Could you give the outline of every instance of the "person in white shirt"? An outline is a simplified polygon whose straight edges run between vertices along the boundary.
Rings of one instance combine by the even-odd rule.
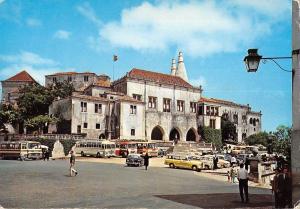
[[[231,167],[233,167],[237,162],[236,158],[233,156],[232,156],[230,160],[231,162]]]
[[[240,168],[238,172],[238,176],[236,177],[238,177],[239,185],[239,190],[242,203],[243,201],[244,203],[244,194],[245,192],[246,203],[250,202],[249,201],[248,194],[248,173],[246,169],[245,170],[244,165],[242,162],[240,165]]]

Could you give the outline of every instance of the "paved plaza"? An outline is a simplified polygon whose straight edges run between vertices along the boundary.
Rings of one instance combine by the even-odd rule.
[[[189,170],[173,169],[161,166],[156,168],[154,165],[156,160],[152,159],[153,165],[147,172],[141,167],[126,167],[123,163],[125,159],[114,160],[120,163],[102,163],[106,160],[101,158],[100,162],[87,162],[83,159],[75,164],[80,174],[75,177],[68,177],[69,160],[28,161],[23,162],[10,160],[0,160],[0,205],[5,208],[87,208],[200,208],[235,208],[256,207],[271,208],[272,202],[272,198],[270,190],[258,188],[249,188],[250,196],[250,204],[245,204],[240,203],[238,191],[238,185],[228,183],[201,176],[198,172],[194,172]]]

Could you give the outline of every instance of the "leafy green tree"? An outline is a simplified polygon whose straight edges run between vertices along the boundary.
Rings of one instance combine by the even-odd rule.
[[[5,123],[9,123],[13,125],[13,126],[20,122],[21,120],[21,116],[19,112],[16,108],[9,104],[1,104],[0,107],[0,129],[5,131]]]
[[[212,143],[213,143],[216,148],[219,149],[223,146],[222,145],[221,131],[217,129],[215,129],[208,127],[201,127],[199,128],[201,137],[203,138],[205,142]]]
[[[25,127],[30,129],[37,130],[40,132],[38,133],[42,133],[42,130],[45,128],[46,124],[53,123],[57,122],[58,120],[58,119],[54,117],[50,117],[47,115],[39,115],[25,121]]]
[[[260,132],[249,136],[245,139],[245,143],[249,145],[262,144],[263,146],[267,146],[268,144],[268,138],[269,134],[266,132]]]
[[[221,126],[222,140],[223,142],[227,140],[237,141],[237,139],[236,126],[230,121],[222,117],[221,120]]]
[[[57,82],[53,84],[46,88],[50,91],[50,94],[55,98],[65,98],[72,95],[72,94],[75,90],[74,86],[69,82],[65,81],[61,82]]]
[[[283,126],[285,125],[281,125],[276,128],[276,129],[277,130],[272,133],[275,137],[275,139],[272,144],[273,146],[273,151],[284,155],[288,157],[290,157],[291,149],[291,135],[292,131],[291,127]]]

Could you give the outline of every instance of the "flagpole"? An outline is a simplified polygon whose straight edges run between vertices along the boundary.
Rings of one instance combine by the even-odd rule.
[[[113,77],[112,81],[114,81],[114,65],[115,61],[113,59]]]

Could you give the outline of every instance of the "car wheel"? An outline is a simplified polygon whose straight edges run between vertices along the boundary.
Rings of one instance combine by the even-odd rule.
[[[205,165],[205,169],[209,170],[209,165]]]
[[[83,157],[85,156],[85,155],[83,151],[81,153],[82,158]]]
[[[172,163],[170,163],[169,166],[171,168],[175,168],[174,164]]]
[[[96,156],[98,158],[100,158],[101,157],[99,151]]]
[[[193,165],[192,168],[193,171],[198,171],[198,170],[197,166]]]

